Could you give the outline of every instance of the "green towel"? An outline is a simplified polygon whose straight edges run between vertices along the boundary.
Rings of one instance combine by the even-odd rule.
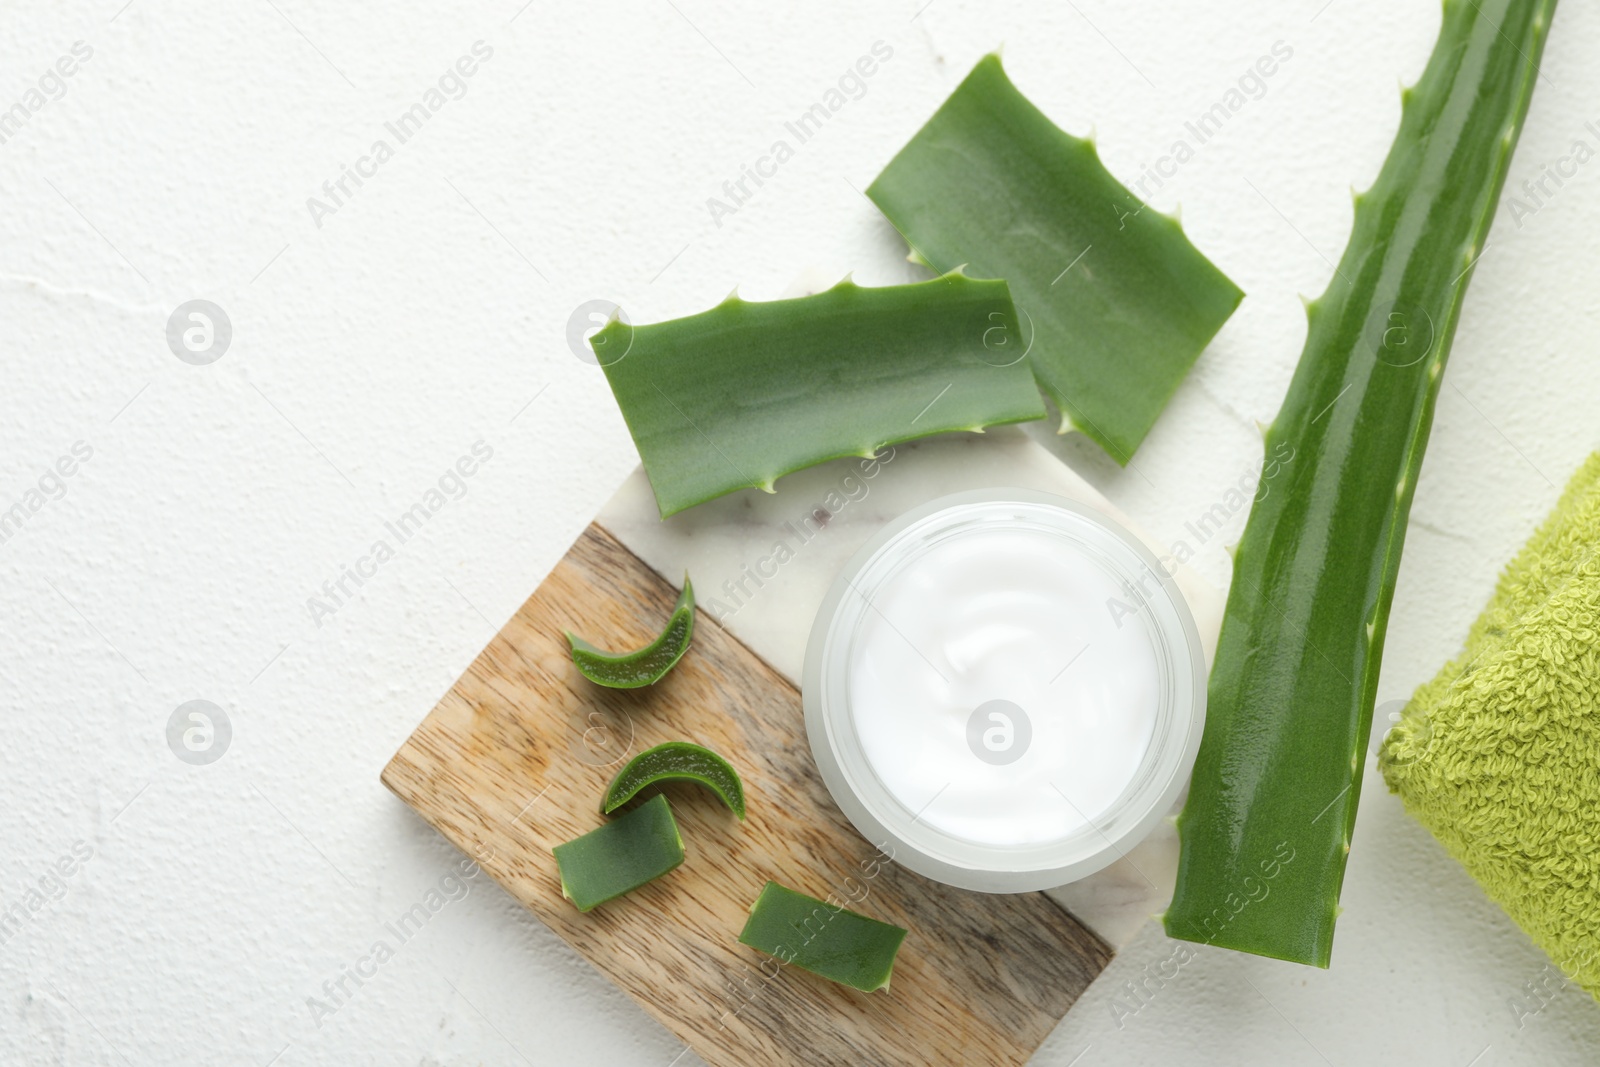
[[[1494,596],[1469,633],[1463,653],[1414,694],[1379,751],[1379,765],[1391,790],[1569,978],[1600,999],[1600,452],[1576,472],[1555,510],[1500,577]]]

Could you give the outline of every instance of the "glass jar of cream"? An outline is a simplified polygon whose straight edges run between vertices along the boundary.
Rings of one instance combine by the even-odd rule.
[[[1059,886],[1099,870],[1134,846],[1173,807],[1192,766],[1203,727],[1206,667],[1195,624],[1176,584],[1145,545],[1101,513],[1070,500],[1020,488],[958,493],[919,507],[887,525],[848,561],[822,603],[809,640],[803,676],[803,697],[809,742],[827,788],[857,829],[906,868],[954,886],[989,892],[1021,892]]]

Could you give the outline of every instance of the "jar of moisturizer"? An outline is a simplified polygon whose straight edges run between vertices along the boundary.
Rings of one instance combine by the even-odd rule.
[[[890,523],[849,560],[824,600],[810,636],[802,681],[809,744],[831,795],[860,832],[901,865],[957,887],[990,892],[1022,892],[1058,886],[1092,873],[1123,855],[1169,813],[1191,770],[1203,727],[1206,667],[1195,624],[1176,585],[1149,549],[1106,516],[1074,501],[1020,488],[963,492],[931,502]]]

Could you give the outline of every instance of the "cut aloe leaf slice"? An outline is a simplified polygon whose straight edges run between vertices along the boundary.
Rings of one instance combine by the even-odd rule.
[[[976,280],[954,273],[924,283],[864,289],[847,278],[823,293],[797,299],[752,303],[732,295],[710,311],[654,325],[632,326],[615,319],[591,339],[641,457],[663,517],[743,487],[758,487],[771,492],[778,477],[835,458],[874,455],[882,446],[941,432],[1043,418],[1044,410],[1025,361],[1013,303],[1005,282]]]
[[[655,641],[633,652],[617,654],[605,652],[571,633],[566,634],[576,666],[585,677],[598,684],[612,688],[638,688],[658,682],[683,656],[691,643],[694,623],[694,598],[691,584],[686,574],[684,584],[665,629]]]
[[[739,941],[787,963],[867,993],[888,988],[896,955],[907,930],[828,903],[769,881],[752,907]]]
[[[588,833],[554,848],[564,894],[582,913],[625,894],[677,868],[686,858],[683,843],[666,798],[659,794],[642,805]]]
[[[1007,279],[1031,345],[1027,353],[1040,385],[1063,413],[1062,431],[1081,430],[1125,466],[1199,355],[1241,301],[1243,293],[1190,243],[1177,220],[1148,208],[1106,171],[1092,141],[1070,136],[1054,125],[1011,84],[996,55],[988,55],[868,188],[867,194],[909,241],[915,259],[941,271],[963,263],[972,276]]]
[[[733,767],[723,758],[709,749],[687,742],[673,741],[646,750],[629,761],[610,783],[603,802],[603,812],[609,814],[649,785],[666,780],[684,780],[696,782],[712,790],[742,822],[745,817],[745,801],[741,778]]]
[[[1168,935],[1322,967],[1328,966],[1361,785],[1386,632],[1408,520],[1447,358],[1471,275],[1484,244],[1536,82],[1555,0],[1453,0],[1445,5],[1437,43],[1418,84],[1403,94],[1399,130],[1373,187],[1356,198],[1350,240],[1326,292],[1310,304],[1304,349],[1280,411],[1265,434],[1266,454],[1280,462],[1269,492],[1258,495],[1234,557],[1234,573],[1209,683],[1206,722],[1186,805],[1178,821],[1181,849],[1174,896],[1164,920]]]

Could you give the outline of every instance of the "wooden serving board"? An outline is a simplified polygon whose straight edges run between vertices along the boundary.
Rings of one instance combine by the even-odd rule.
[[[834,805],[811,760],[798,690],[701,611],[690,652],[662,682],[641,691],[608,690],[586,681],[572,664],[562,632],[567,628],[621,649],[651,641],[670,612],[677,590],[594,523],[421,724],[382,772],[383,782],[706,1061],[711,1065],[1023,1064],[1112,956],[1103,942],[1042,893],[993,897],[945,887],[883,860]],[[583,915],[563,898],[551,847],[601,825],[598,800],[626,756],[675,738],[705,744],[726,756],[743,774],[749,817],[742,825],[707,791],[687,786],[666,787],[689,855],[683,866],[632,894]],[[736,942],[751,904],[768,878],[909,929],[888,991],[865,995],[786,966]]]

